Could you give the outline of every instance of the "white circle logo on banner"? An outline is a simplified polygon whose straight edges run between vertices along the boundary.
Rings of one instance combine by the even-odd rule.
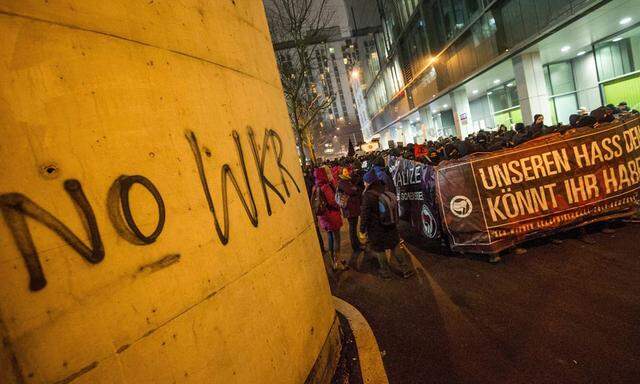
[[[460,218],[464,218],[470,215],[472,211],[473,207],[471,201],[465,196],[459,195],[452,198],[450,202],[450,209],[454,215]]]
[[[423,234],[429,238],[435,238],[437,231],[437,227],[436,222],[434,218],[427,205],[423,203],[421,214]]]

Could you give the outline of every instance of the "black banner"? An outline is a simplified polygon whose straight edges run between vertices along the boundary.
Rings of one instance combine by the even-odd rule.
[[[408,221],[414,229],[428,239],[436,239],[440,237],[440,219],[435,197],[435,172],[434,168],[428,165],[408,160],[398,157],[391,156],[387,160],[387,164],[393,178],[399,203],[399,216],[404,220]]]

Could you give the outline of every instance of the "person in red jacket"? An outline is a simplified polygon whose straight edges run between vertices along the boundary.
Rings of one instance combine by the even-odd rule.
[[[328,242],[328,247],[333,269],[336,270],[345,268],[344,261],[340,261],[340,229],[342,226],[342,219],[339,207],[335,200],[335,187],[329,180],[327,173],[324,168],[317,168],[314,172],[315,180],[315,184],[314,188],[320,193],[320,198],[325,200],[325,209],[317,215],[319,225],[321,229],[327,232]]]

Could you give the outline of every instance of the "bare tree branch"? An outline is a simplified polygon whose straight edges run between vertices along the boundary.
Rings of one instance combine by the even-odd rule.
[[[315,56],[318,49],[325,49],[319,45],[328,39],[333,15],[327,4],[327,0],[266,0],[266,6],[267,16],[274,46],[285,42],[287,49],[275,50],[283,89],[296,139],[300,146],[304,145],[308,148],[311,160],[315,162],[315,156],[313,142],[314,133],[319,129],[319,118],[325,110],[329,108],[333,102],[333,97],[322,96],[316,91],[308,89],[307,84],[313,84],[317,86],[320,79],[314,79],[315,74],[319,76],[324,67],[322,63],[318,63]],[[301,153],[301,160],[306,163],[306,155],[302,148]],[[323,91],[327,88],[325,82]]]

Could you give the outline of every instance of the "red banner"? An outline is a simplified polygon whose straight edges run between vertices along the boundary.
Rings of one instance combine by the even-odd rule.
[[[640,117],[623,122],[619,121],[594,128],[581,128],[566,133],[545,136],[512,149],[473,155],[462,159],[441,164],[436,171],[436,190],[444,229],[448,233],[453,250],[484,253],[495,253],[526,240],[594,222],[632,215],[637,210],[640,190]]]

